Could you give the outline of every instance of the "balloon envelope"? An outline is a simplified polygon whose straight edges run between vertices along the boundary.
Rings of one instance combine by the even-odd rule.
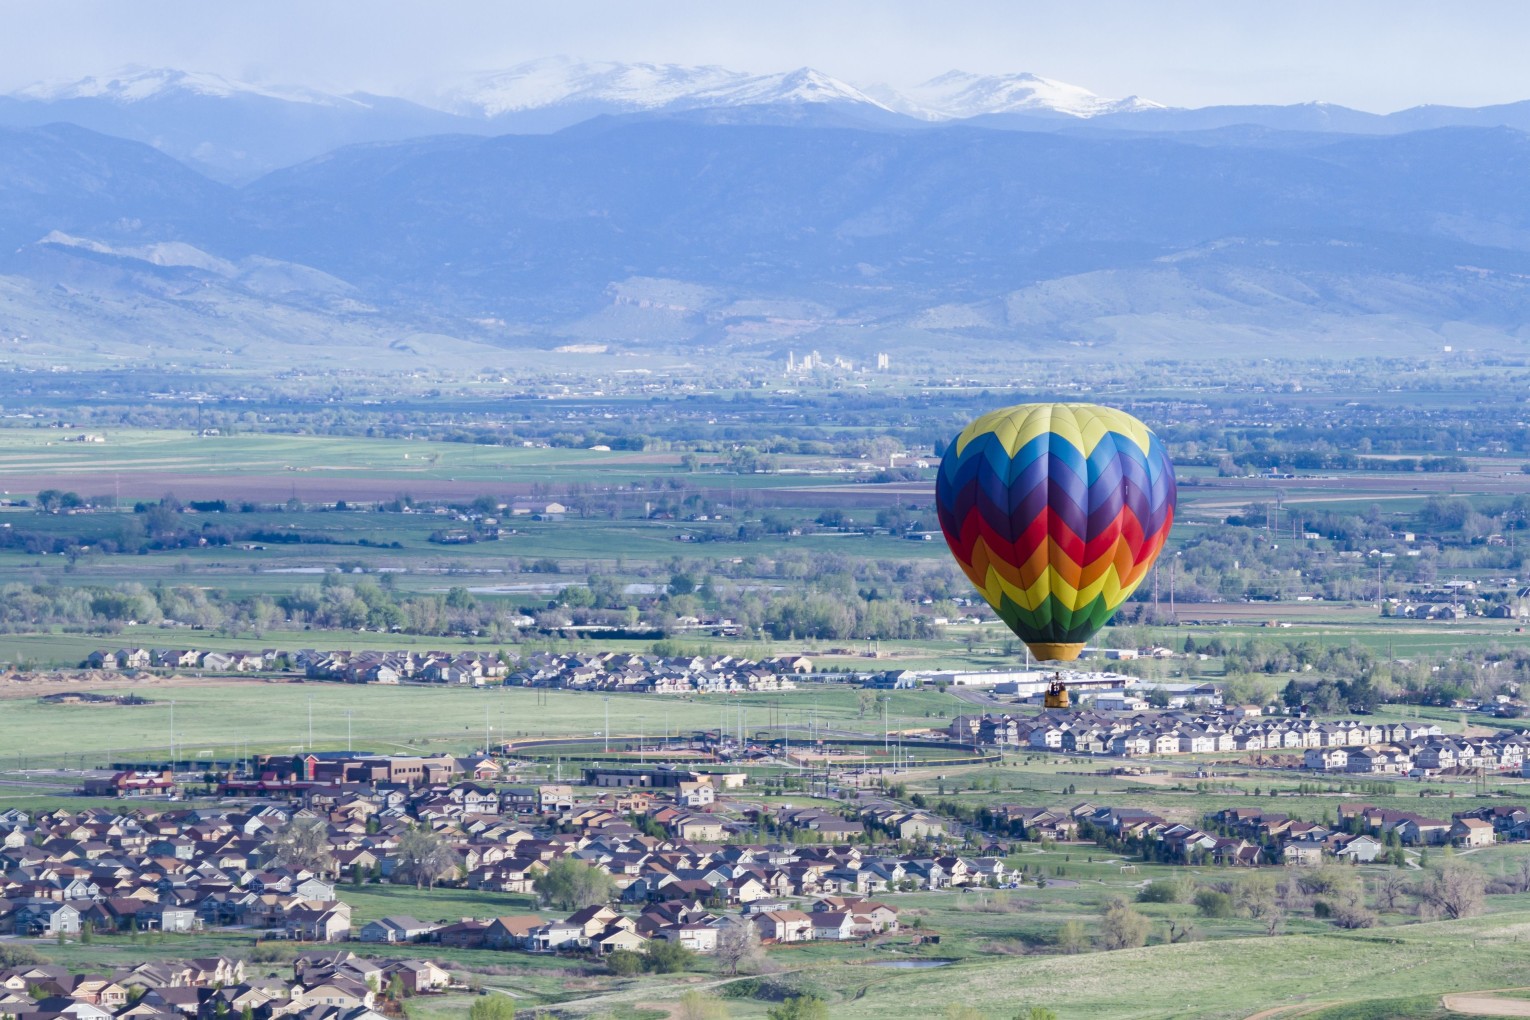
[[[1000,617],[1042,659],[1073,659],[1145,577],[1164,544],[1172,524],[1176,490],[1172,467],[1161,442],[1146,426],[1126,412],[1089,404],[1024,404],[986,414],[969,424],[946,449],[937,478],[936,504],[944,536],[960,566]]]

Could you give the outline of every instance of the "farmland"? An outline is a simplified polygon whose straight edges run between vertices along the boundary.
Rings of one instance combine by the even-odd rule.
[[[80,809],[117,802],[74,795],[85,769],[177,757],[199,785],[203,763],[350,749],[397,755],[464,754],[510,742],[514,784],[570,780],[584,764],[654,765],[666,740],[744,731],[762,743],[788,738],[800,757],[743,764],[750,783],[722,811],[734,821],[805,807],[846,815],[894,804],[966,819],[1001,805],[1121,805],[1194,827],[1224,808],[1246,808],[1332,825],[1341,801],[1438,816],[1530,800],[1518,775],[1418,779],[1314,776],[1225,754],[1145,761],[1141,774],[1117,774],[1114,760],[1017,751],[969,764],[895,734],[942,729],[959,713],[1034,710],[963,688],[865,691],[841,680],[799,676],[796,690],[658,695],[419,683],[316,682],[291,665],[240,677],[196,668],[77,670],[91,652],[122,648],[490,653],[512,663],[545,654],[807,655],[817,671],[1011,670],[1026,657],[949,562],[931,510],[934,452],[974,404],[1024,398],[887,378],[856,394],[832,388],[778,394],[738,380],[706,392],[654,389],[488,398],[481,383],[444,398],[378,393],[348,407],[201,399],[129,409],[84,404],[0,426],[0,579],[7,583],[0,675],[0,807]],[[1215,681],[1240,701],[1283,706],[1326,683],[1367,681],[1373,719],[1436,719],[1451,733],[1491,733],[1523,724],[1473,710],[1530,678],[1530,635],[1514,610],[1529,481],[1514,437],[1477,417],[1469,387],[1451,395],[1287,394],[1259,409],[1149,373],[1104,385],[1161,429],[1181,464],[1178,524],[1159,568],[1096,644],[1155,653],[1109,666],[1151,681]],[[1194,899],[1263,880],[1242,870],[1129,858],[1096,843],[1023,842],[1002,851],[1027,880],[1018,888],[887,892],[903,917],[899,935],[777,946],[763,973],[737,982],[705,956],[682,975],[613,976],[597,961],[431,946],[430,953],[468,981],[567,1017],[662,1017],[688,987],[725,997],[730,1016],[760,1020],[788,994],[822,997],[833,1017],[936,1017],[957,1004],[999,1020],[1045,1005],[1063,1018],[1236,1017],[1287,1005],[1334,1017],[1436,1016],[1442,994],[1523,984],[1516,941],[1530,937],[1530,894],[1515,886],[1525,843],[1460,854],[1495,885],[1481,916],[1433,921],[1423,882],[1454,857],[1442,849],[1407,849],[1401,864],[1354,867],[1351,905],[1376,926],[1351,932],[1336,926],[1324,896],[1281,871],[1278,923],[1245,909],[1209,914]],[[392,914],[442,921],[544,910],[533,895],[367,881],[343,887],[356,926]],[[138,944],[115,936],[43,949],[65,964],[250,950],[248,935],[213,931]],[[1336,443],[1304,431],[1311,420],[1341,434],[1358,396],[1377,425],[1370,461],[1259,476],[1269,461],[1295,455],[1330,466]],[[1105,914],[1118,897],[1144,918],[1146,944],[1111,950]],[[411,1020],[457,1020],[474,997],[462,992],[411,1001]],[[55,703],[43,694],[136,694],[143,704]],[[975,832],[928,852],[987,853]],[[1172,901],[1138,902],[1146,885],[1164,882],[1180,891]],[[1402,611],[1460,602],[1459,618],[1402,615]],[[845,773],[872,765],[870,786],[853,791]]]

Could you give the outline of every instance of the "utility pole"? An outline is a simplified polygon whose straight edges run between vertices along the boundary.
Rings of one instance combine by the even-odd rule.
[[[170,769],[173,777],[175,769],[175,747],[176,743],[175,734],[175,700],[170,700],[170,732],[169,736],[170,750]]]
[[[345,713],[347,720],[347,752],[352,751],[352,722],[353,710],[347,709]]]
[[[609,754],[610,723],[609,722],[609,705],[610,699],[607,695],[603,700],[605,707],[605,722],[604,749],[605,753]]]
[[[1180,553],[1176,551],[1174,559],[1171,562],[1170,607],[1170,616],[1172,624],[1177,624],[1177,618],[1175,598],[1176,598],[1177,565]]]
[[[313,695],[307,696],[308,720],[308,751],[311,753],[313,749]]]

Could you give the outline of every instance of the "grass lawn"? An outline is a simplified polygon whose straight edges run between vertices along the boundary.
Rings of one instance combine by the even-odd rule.
[[[487,918],[507,915],[537,913],[534,897],[523,895],[443,888],[425,890],[406,885],[371,884],[360,887],[342,883],[336,893],[353,908],[353,926],[358,928],[369,921],[388,915],[406,915],[421,920],[454,922],[465,917]],[[438,947],[425,947],[431,951]]]

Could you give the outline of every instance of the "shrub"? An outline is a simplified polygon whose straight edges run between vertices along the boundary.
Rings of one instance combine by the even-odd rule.
[[[469,1020],[515,1020],[515,1001],[504,994],[492,993],[480,997],[471,1004],[469,1012]]]
[[[768,1020],[829,1020],[830,1015],[824,1001],[809,994],[788,999],[779,1005],[768,1010],[767,1015]]]
[[[695,953],[676,942],[655,939],[649,942],[643,953],[645,966],[651,972],[661,974],[676,973],[689,969],[694,963]]]
[[[1149,883],[1138,892],[1137,901],[1145,903],[1177,903],[1183,901],[1185,894],[1185,884],[1177,879],[1158,879]]]
[[[629,950],[615,950],[607,956],[606,964],[611,974],[622,977],[632,977],[644,970],[644,958],[637,953]]]
[[[1234,916],[1234,904],[1231,896],[1226,893],[1208,889],[1201,889],[1194,897],[1195,906],[1202,916],[1210,918],[1224,918]]]
[[[718,991],[723,997],[737,999],[760,998],[767,998],[768,986],[758,978],[747,978],[735,981],[731,981],[718,987]]]

